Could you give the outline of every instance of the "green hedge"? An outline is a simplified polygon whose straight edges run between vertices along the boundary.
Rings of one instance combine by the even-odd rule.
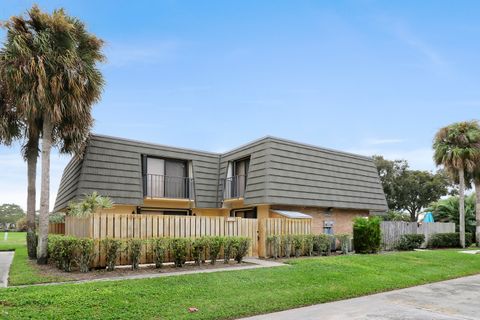
[[[457,248],[461,247],[460,244],[460,236],[458,232],[454,233],[437,233],[430,236],[427,246],[430,248]],[[466,232],[465,235],[465,241],[466,247],[472,246],[473,240],[473,234]]]
[[[400,239],[398,242],[395,247],[397,250],[406,251],[412,250],[420,248],[421,244],[425,241],[425,236],[422,234],[405,234],[400,237]]]
[[[176,267],[182,267],[189,258],[193,258],[197,265],[204,263],[208,257],[214,265],[221,252],[224,251],[224,262],[229,263],[231,258],[241,264],[250,247],[250,239],[243,237],[223,237],[213,236],[194,239],[184,238],[156,238],[147,240],[139,239],[120,239],[106,238],[99,242],[101,252],[105,257],[107,270],[114,270],[119,257],[123,253],[127,254],[131,262],[132,269],[138,269],[141,255],[147,250],[152,253],[154,263],[157,268],[161,268],[168,257],[172,259]],[[88,272],[95,256],[94,252],[95,246],[94,239],[80,238],[58,235],[49,235],[49,242],[48,247],[49,257],[59,269],[69,272],[76,266],[83,272]]]
[[[375,253],[380,250],[381,240],[381,236],[380,219],[377,217],[371,216],[367,218],[359,217],[354,220],[353,231],[354,244],[355,252],[364,254],[367,253]]]
[[[314,235],[312,234],[305,234],[301,235],[274,235],[267,237],[267,244],[269,249],[268,256],[275,259],[282,257],[289,258],[293,255],[296,257],[304,256],[323,255],[329,255],[330,253],[333,236],[325,234]]]

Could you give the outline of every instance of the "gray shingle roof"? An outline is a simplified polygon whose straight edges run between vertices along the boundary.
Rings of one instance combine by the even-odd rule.
[[[141,166],[141,154],[188,160],[192,161],[195,184],[195,198],[197,207],[220,207],[222,199],[221,179],[226,177],[228,162],[250,155],[250,167],[245,194],[245,204],[266,204],[330,207],[385,211],[387,207],[385,199],[375,166],[371,158],[353,154],[318,147],[269,136],[250,143],[223,154],[199,151],[179,148],[99,135],[92,135],[83,160],[73,159],[67,166],[62,177],[56,203],[55,210],[63,209],[72,200],[94,191],[112,197],[116,204],[143,205]]]

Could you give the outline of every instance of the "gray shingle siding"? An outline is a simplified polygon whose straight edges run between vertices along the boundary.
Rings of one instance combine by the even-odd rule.
[[[92,136],[83,160],[71,161],[64,172],[57,199],[56,209],[61,209],[71,200],[83,194],[96,191],[109,196],[118,204],[142,205],[143,199],[141,168],[141,154],[192,161],[196,207],[213,208],[221,206],[223,195],[223,179],[226,178],[228,163],[246,157],[250,157],[250,165],[244,201],[246,205],[260,204],[291,205],[344,208],[383,211],[387,209],[385,198],[374,163],[371,158],[303,144],[271,137],[263,138],[223,154],[204,152],[96,135]]]

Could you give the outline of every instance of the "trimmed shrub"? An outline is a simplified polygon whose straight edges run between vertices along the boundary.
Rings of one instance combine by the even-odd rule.
[[[300,257],[302,253],[303,244],[304,240],[304,236],[302,235],[295,235],[292,237],[293,241],[293,245],[294,249],[295,257]]]
[[[405,234],[400,237],[400,238],[395,247],[398,250],[405,251],[409,251],[420,248],[421,244],[425,241],[425,235],[423,234]]]
[[[228,264],[231,257],[234,255],[235,251],[235,238],[233,237],[228,237],[225,239],[224,248],[224,264]]]
[[[311,256],[313,255],[314,243],[314,236],[309,234],[307,235],[305,235],[303,240],[304,246],[304,254],[307,256]]]
[[[144,243],[144,240],[140,239],[129,239],[127,242],[127,249],[131,262],[131,266],[132,270],[135,270],[139,268],[139,263],[142,250],[142,247]]]
[[[355,251],[362,254],[369,253],[376,253],[380,250],[381,240],[380,218],[371,216],[367,218],[359,217],[354,220],[353,230],[353,234]]]
[[[208,245],[209,239],[208,237],[201,237],[193,240],[191,245],[192,247],[192,254],[196,265],[200,265],[205,261],[206,249]]]
[[[219,236],[215,236],[210,238],[210,240],[208,244],[209,255],[210,263],[213,265],[215,265],[223,245],[225,241],[224,237]]]
[[[169,239],[165,238],[156,238],[151,240],[152,249],[153,257],[155,263],[155,267],[157,268],[161,268],[162,267],[165,260],[165,256],[167,255],[169,246]]]
[[[331,249],[331,236],[326,234],[320,234],[318,235],[314,235],[313,240],[313,248],[317,255],[321,255],[324,253],[329,256]]]
[[[248,250],[250,246],[250,239],[246,237],[235,237],[234,239],[234,243],[235,259],[238,263],[242,262],[244,257],[248,254]]]
[[[347,254],[349,251],[351,235],[349,234],[338,234],[334,236],[339,242],[340,243],[340,247],[342,254]]]
[[[119,255],[121,251],[123,246],[123,242],[121,240],[110,238],[106,238],[101,241],[103,251],[106,257],[107,271],[113,271],[116,265],[116,262]]]
[[[50,257],[55,263],[58,268],[63,270],[66,272],[71,272],[73,263],[75,260],[75,251],[77,244],[78,239],[74,237],[64,236],[55,236],[51,235],[53,236],[49,236],[48,246],[48,250]]]
[[[293,239],[291,235],[283,235],[281,239],[282,245],[284,252],[285,257],[289,258],[290,257],[291,257],[293,241]],[[279,253],[280,255],[280,250]]]
[[[456,248],[460,247],[460,236],[458,232],[454,233],[437,233],[430,236],[427,246],[430,248]],[[473,242],[473,235],[470,233],[465,233],[465,243],[466,247],[470,246]]]
[[[183,267],[186,261],[189,252],[191,241],[190,239],[184,238],[175,238],[170,241],[170,247],[172,255],[173,255],[175,267]]]
[[[89,272],[91,263],[95,256],[94,250],[95,246],[95,243],[93,239],[84,238],[80,238],[77,242],[77,254],[76,261],[79,267],[80,271],[84,273]]]
[[[271,257],[275,259],[278,259],[280,255],[281,247],[281,239],[279,235],[273,235],[266,238],[269,245],[271,253]]]

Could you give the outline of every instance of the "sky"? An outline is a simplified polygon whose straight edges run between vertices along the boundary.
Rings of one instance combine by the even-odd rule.
[[[407,159],[413,169],[434,170],[431,146],[433,136],[438,129],[453,122],[480,118],[480,40],[480,1],[376,1],[372,0],[346,1],[173,1],[103,1],[35,1],[42,9],[50,11],[62,7],[86,23],[88,30],[104,40],[107,62],[99,66],[107,82],[101,100],[94,108],[95,133],[208,151],[222,152],[266,135],[271,135],[325,147],[367,155],[379,154],[391,159]],[[16,203],[26,208],[26,168],[17,145],[10,147],[0,146],[0,203]],[[52,153],[51,184],[51,202],[53,206],[62,172],[70,157]],[[0,0],[0,20],[24,13],[35,2],[22,0]],[[5,30],[0,30],[0,42],[4,40]]]

